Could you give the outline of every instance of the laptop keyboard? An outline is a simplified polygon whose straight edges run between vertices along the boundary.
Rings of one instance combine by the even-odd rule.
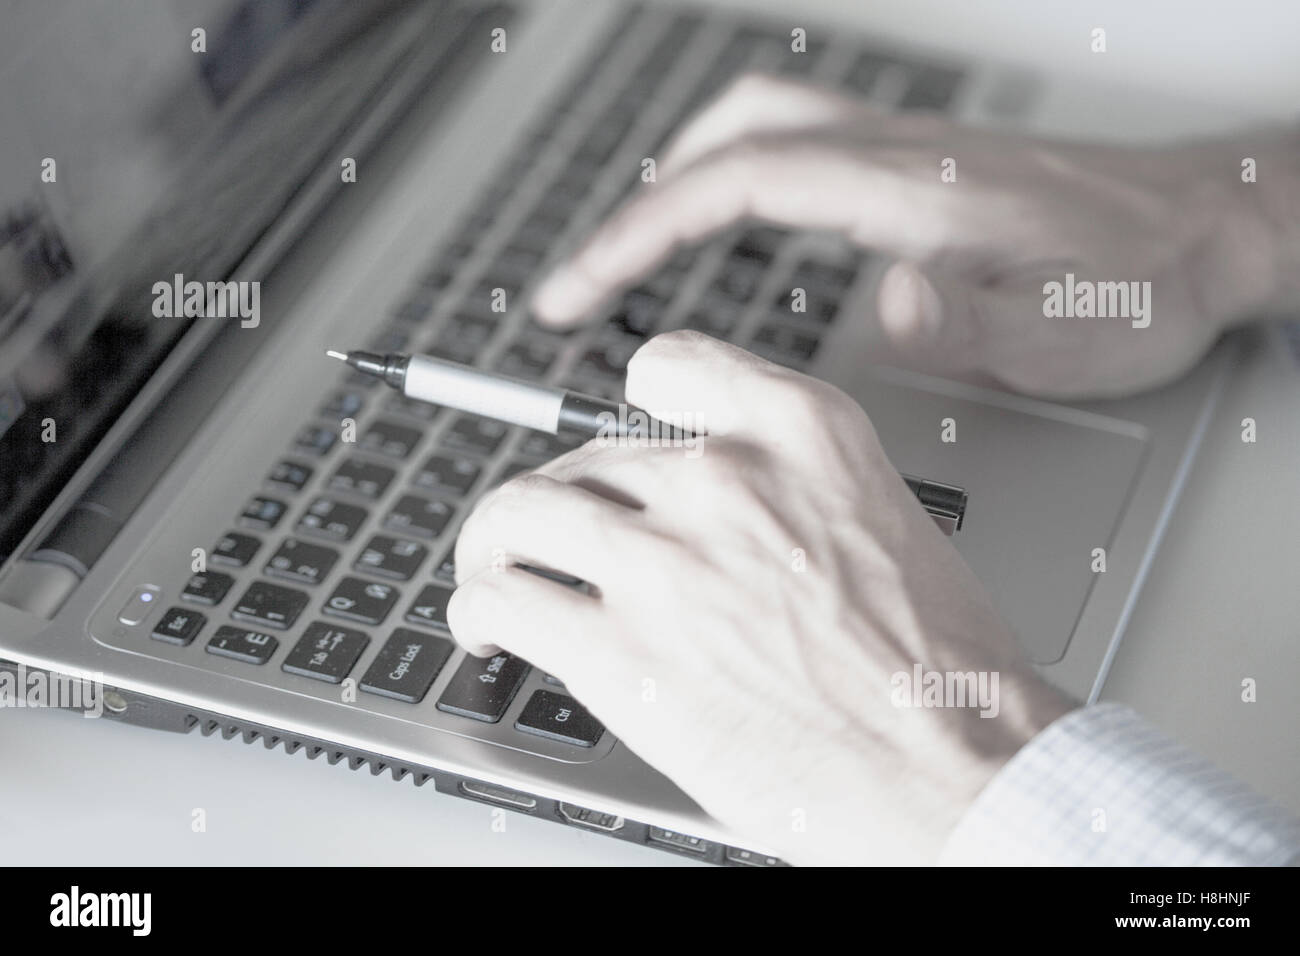
[[[346,372],[324,402],[266,465],[264,477],[210,548],[210,569],[190,577],[152,631],[153,648],[201,667],[205,658],[243,668],[242,678],[338,700],[337,685],[355,682],[353,706],[407,714],[407,719],[563,760],[613,744],[598,721],[554,679],[506,652],[481,660],[457,650],[447,630],[446,609],[454,587],[454,544],[458,525],[484,490],[581,444],[582,438],[547,435],[407,400],[370,377]],[[645,339],[672,328],[695,328],[797,369],[810,365],[863,272],[867,254],[832,241],[750,224],[675,255],[658,273],[624,294],[596,325],[566,333],[542,329],[525,314],[529,288],[619,200],[640,185],[641,157],[656,155],[679,124],[746,68],[811,77],[888,105],[945,110],[962,90],[960,71],[809,38],[807,52],[792,52],[787,30],[732,25],[698,13],[639,8],[605,41],[552,111],[525,133],[517,151],[455,235],[439,249],[383,330],[362,345],[373,351],[414,351],[619,399],[628,359]],[[791,309],[794,289],[803,290],[804,311]],[[485,736],[484,724],[509,729]]]

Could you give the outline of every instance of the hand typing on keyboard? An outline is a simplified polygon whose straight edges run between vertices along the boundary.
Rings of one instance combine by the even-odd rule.
[[[1273,138],[1156,149],[1115,148],[1034,140],[965,127],[935,115],[886,113],[839,94],[786,79],[745,76],[681,130],[658,165],[658,179],[594,232],[580,250],[539,288],[534,303],[540,319],[556,326],[574,323],[609,294],[646,274],[676,247],[751,216],[785,225],[839,231],[856,243],[899,258],[879,283],[878,308],[881,324],[901,358],[937,363],[941,369],[982,371],[1018,390],[1054,397],[1110,396],[1166,382],[1192,366],[1231,321],[1300,299],[1282,257],[1294,254],[1295,175],[1295,143]],[[1072,303],[1073,282],[1149,280],[1130,305],[1133,316],[1045,319],[1046,282],[1058,282]],[[1279,173],[1243,188],[1239,175],[1244,155]],[[1159,319],[1134,336],[1128,327],[1150,321],[1152,287]]]
[[[688,410],[704,421],[728,421],[726,434],[708,436],[698,457],[673,447],[604,447],[596,440],[488,493],[462,528],[456,553],[458,584],[447,615],[456,638],[476,654],[493,653],[497,643],[556,676],[631,749],[669,776],[718,819],[798,864],[870,859],[920,862],[936,854],[948,830],[996,769],[1069,704],[1033,674],[968,568],[891,467],[862,408],[834,387],[689,330],[652,338],[628,365],[627,400],[664,419]],[[896,707],[897,676],[920,662],[926,670],[998,673],[997,719],[982,719],[977,708]],[[572,573],[591,583],[592,593],[579,592],[514,566],[516,562]]]
[[[676,449],[585,446],[505,485],[482,501],[462,529],[456,555],[459,587],[447,612],[457,639],[478,654],[498,643],[555,675],[630,748],[673,779],[717,818],[796,863],[932,860],[954,823],[1001,764],[1070,705],[1031,671],[974,576],[898,480],[863,409],[832,387],[692,331],[651,338],[627,366],[627,399],[661,418],[684,412],[735,426],[709,436],[698,459]],[[674,250],[747,219],[831,231],[897,259],[878,285],[877,314],[896,361],[987,374],[1013,388],[1049,396],[1113,395],[1169,380],[1193,364],[1226,326],[1249,313],[1297,301],[1284,258],[1297,248],[1285,210],[1294,208],[1295,176],[1240,189],[1241,155],[1286,171],[1288,145],[1282,141],[1140,150],[1023,140],[918,114],[890,115],[834,93],[778,78],[741,79],[679,132],[658,164],[658,177],[605,223],[535,291],[534,310],[545,325],[571,326],[675,256]],[[997,720],[970,706],[905,706],[913,671],[998,675]],[[1074,287],[1118,280],[1135,287],[1126,313],[1047,320],[1051,282],[1075,305]],[[766,261],[761,244],[742,239],[719,286],[723,293],[749,296]],[[584,594],[513,566],[517,562],[576,574],[594,586]],[[817,345],[762,334],[750,343],[791,356]],[[689,327],[729,336],[725,315],[696,313]],[[641,327],[636,314],[615,315],[630,330]]]

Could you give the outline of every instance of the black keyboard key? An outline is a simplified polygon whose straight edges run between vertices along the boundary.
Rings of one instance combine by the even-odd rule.
[[[361,678],[360,686],[363,691],[414,704],[422,700],[452,654],[455,645],[449,638],[421,633],[410,629],[397,628]]]
[[[455,586],[455,550],[456,544],[454,540],[434,567],[434,578]]]
[[[325,613],[366,624],[380,625],[400,596],[397,588],[392,585],[348,577],[341,580],[324,606]]]
[[[463,457],[437,454],[428,458],[415,478],[415,484],[420,487],[460,497],[466,495],[481,473],[481,465],[474,461]]]
[[[314,622],[308,626],[303,635],[281,664],[285,672],[338,684],[347,676],[369,643],[369,636],[363,632],[320,622]]]
[[[424,350],[430,356],[450,362],[466,365],[475,365],[480,351],[475,347],[463,341],[440,337],[428,345]]]
[[[368,390],[373,389],[380,384],[380,377],[357,371],[353,371],[348,374],[344,380],[346,386],[353,389]]]
[[[778,362],[800,364],[810,361],[815,355],[820,345],[820,337],[808,333],[775,325],[761,327],[754,336],[752,349],[755,353]]]
[[[712,285],[720,296],[738,304],[744,304],[753,296],[765,273],[765,268],[749,259],[736,256],[724,262]]]
[[[458,315],[451,318],[429,347],[429,352],[437,357],[464,364],[473,364],[492,337],[498,327],[497,320],[473,315]]]
[[[265,567],[263,572],[269,576],[311,585],[319,583],[331,570],[339,557],[338,552],[326,547],[289,538],[282,543]]]
[[[240,516],[240,522],[246,526],[262,530],[271,530],[278,524],[287,509],[287,505],[278,499],[262,496],[255,496],[247,502]]]
[[[491,268],[492,272],[510,277],[518,281],[528,279],[541,263],[544,257],[543,252],[522,243],[509,245],[501,252]]]
[[[732,305],[718,308],[708,307],[694,310],[683,324],[684,328],[695,330],[721,340],[728,340],[736,326],[739,314]]]
[[[288,460],[281,460],[267,477],[267,482],[295,491],[300,491],[312,477],[314,471],[311,467]]]
[[[250,535],[230,532],[218,540],[211,553],[211,559],[213,563],[237,567],[247,566],[262,545],[259,539]]]
[[[441,533],[450,521],[454,510],[453,506],[440,500],[430,499],[415,495],[403,495],[396,503],[385,519],[385,525],[390,529],[429,538],[435,537]]]
[[[297,525],[299,531],[336,541],[349,541],[368,517],[368,512],[363,508],[330,500],[326,498],[316,498],[300,518]]]
[[[386,420],[380,420],[373,423],[359,441],[358,446],[367,451],[392,458],[403,459],[407,457],[418,443],[423,433],[420,429],[410,427]]]
[[[410,335],[408,329],[394,323],[378,333],[367,342],[365,349],[375,353],[384,354],[402,352],[410,342]]]
[[[285,629],[292,626],[308,602],[307,593],[262,581],[258,581],[250,585],[231,611],[231,616],[235,619],[280,629]]]
[[[183,607],[173,607],[168,609],[153,630],[151,636],[155,639],[180,646],[188,646],[206,623],[206,616],[197,612]]]
[[[420,284],[425,287],[414,290],[409,298],[395,310],[394,316],[399,322],[415,324],[422,323],[430,315],[436,300],[436,292],[444,287],[454,275],[454,264],[444,260],[438,263],[420,280]]]
[[[364,405],[365,395],[360,391],[349,389],[339,389],[334,392],[321,407],[320,411],[321,417],[340,421],[345,418],[354,418],[361,410]]]
[[[519,342],[512,345],[502,356],[498,362],[497,369],[500,373],[512,377],[528,380],[535,380],[543,378],[553,365],[557,355],[556,349],[544,342]]]
[[[839,313],[839,296],[825,295],[811,289],[806,289],[802,309],[796,310],[793,306],[795,301],[789,296],[778,300],[772,311],[772,317],[782,321],[793,321],[810,325],[815,328],[830,325]]]
[[[582,376],[595,376],[620,379],[625,375],[628,363],[639,345],[636,339],[629,341],[624,336],[624,341],[610,341],[599,343],[587,351],[579,361],[574,374]]]
[[[732,248],[730,258],[745,262],[760,269],[768,268],[775,258],[780,245],[784,238],[784,233],[779,230],[765,227],[758,227],[746,231],[738,239]]]
[[[531,470],[535,468],[535,465],[527,462],[511,461],[506,464],[497,475],[495,485],[500,485],[518,475]]]
[[[875,53],[865,53],[860,55],[842,81],[850,90],[863,94],[870,94],[873,90],[878,79],[884,71],[896,61],[883,55]]]
[[[384,405],[387,411],[427,424],[435,419],[441,407],[430,403],[408,398],[400,393],[392,393]]]
[[[192,575],[187,582],[181,594],[183,599],[196,603],[207,605],[216,605],[226,596],[235,581],[231,576],[218,572],[208,571]]]
[[[207,644],[206,651],[215,655],[227,657],[257,665],[266,663],[274,654],[278,646],[278,640],[270,634],[231,626],[221,626]]]
[[[443,437],[443,443],[447,448],[457,451],[470,453],[486,457],[494,453],[501,444],[508,431],[508,426],[496,420],[469,415],[460,415]]]
[[[946,110],[950,105],[963,79],[963,75],[958,71],[937,67],[922,67],[913,77],[899,104],[901,109]]]
[[[832,297],[842,296],[855,280],[859,269],[855,266],[808,259],[799,265],[792,278],[792,285],[819,292]]]
[[[328,490],[353,494],[372,500],[377,499],[385,492],[396,474],[395,470],[386,466],[352,457],[340,465],[328,481]]]
[[[643,288],[630,291],[624,295],[608,321],[610,327],[626,335],[643,340],[654,334],[664,311],[666,299],[658,289]]]
[[[604,731],[603,725],[598,721],[577,701],[566,695],[546,690],[535,691],[514,723],[517,730],[580,747],[592,747],[598,742]]]
[[[317,456],[322,456],[329,452],[339,438],[333,429],[325,426],[315,425],[306,425],[294,439],[294,447],[300,452]]]
[[[535,459],[546,461],[579,447],[587,441],[587,436],[572,432],[563,432],[554,435],[536,431],[529,431],[525,435],[518,448],[519,453]]]
[[[406,539],[380,535],[374,535],[358,557],[354,565],[355,569],[399,580],[409,580],[415,573],[428,554],[428,549],[419,543]]]
[[[447,686],[437,703],[437,708],[442,711],[473,719],[491,723],[499,721],[526,677],[530,666],[521,659],[502,653],[490,658],[466,657]]]
[[[427,585],[422,588],[414,602],[406,612],[405,617],[407,621],[445,631],[449,631],[446,614],[447,608],[453,593],[453,589],[435,585]]]

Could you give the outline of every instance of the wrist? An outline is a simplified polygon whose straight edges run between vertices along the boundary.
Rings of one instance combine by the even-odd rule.
[[[1271,301],[1265,307],[1274,312],[1294,312],[1300,309],[1300,134],[1291,134],[1281,139],[1274,149],[1275,170],[1270,172],[1270,180],[1262,185],[1262,215],[1276,236],[1275,273],[1278,281]]]
[[[1224,196],[1232,206],[1224,211],[1223,221],[1241,225],[1225,230],[1226,256],[1234,263],[1235,275],[1246,280],[1238,284],[1241,294],[1224,317],[1229,323],[1300,311],[1300,133],[1274,134],[1261,142],[1248,136],[1228,147],[1230,164],[1225,162],[1223,169],[1235,171],[1236,181]]]

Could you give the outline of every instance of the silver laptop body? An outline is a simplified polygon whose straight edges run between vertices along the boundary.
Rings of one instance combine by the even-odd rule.
[[[565,697],[561,683],[520,661],[480,662],[452,649],[440,622],[456,529],[479,492],[564,448],[539,436],[405,403],[329,365],[322,350],[342,345],[425,352],[615,395],[627,355],[648,333],[695,326],[832,381],[861,400],[900,471],[961,486],[970,494],[965,524],[953,539],[1047,678],[1083,700],[1097,696],[1231,361],[1222,348],[1178,384],[1129,400],[1064,406],[871,362],[873,288],[885,262],[832,238],[746,224],[681,254],[587,328],[566,336],[532,326],[525,305],[531,283],[638,182],[642,166],[683,118],[745,68],[810,77],[892,107],[939,109],[974,123],[1053,130],[1053,106],[1078,97],[1020,72],[892,46],[838,23],[656,3],[380,3],[348,19],[337,2],[321,0],[271,23],[234,1],[207,44],[234,35],[236,52],[205,67],[196,91],[149,88],[150,121],[170,130],[191,123],[200,95],[205,124],[186,132],[202,149],[186,155],[181,135],[148,161],[194,179],[126,235],[77,218],[76,197],[27,216],[50,232],[71,221],[95,268],[50,265],[35,295],[5,292],[0,395],[16,396],[0,437],[15,443],[38,342],[68,323],[89,333],[117,308],[93,361],[120,365],[147,351],[154,359],[46,499],[10,528],[0,578],[0,660],[12,671],[102,675],[106,719],[243,738],[434,785],[437,790],[718,863],[767,866],[778,861],[711,821],[685,794],[597,725],[567,731],[527,710]],[[261,283],[258,319],[141,315],[175,277]],[[80,340],[66,347],[65,389],[85,391],[78,410],[107,400]],[[6,508],[14,513],[42,465],[11,452],[4,461]],[[809,287],[825,308],[795,320],[775,305],[795,284]],[[434,675],[412,693],[401,676],[437,657]],[[61,105],[31,92],[25,108],[57,117]],[[807,51],[791,50],[791,28],[807,29]],[[340,441],[343,419],[355,420],[357,442]],[[958,441],[941,440],[943,420],[957,421]],[[1094,572],[1094,548],[1106,549],[1106,572]],[[507,311],[490,306],[503,288]]]

